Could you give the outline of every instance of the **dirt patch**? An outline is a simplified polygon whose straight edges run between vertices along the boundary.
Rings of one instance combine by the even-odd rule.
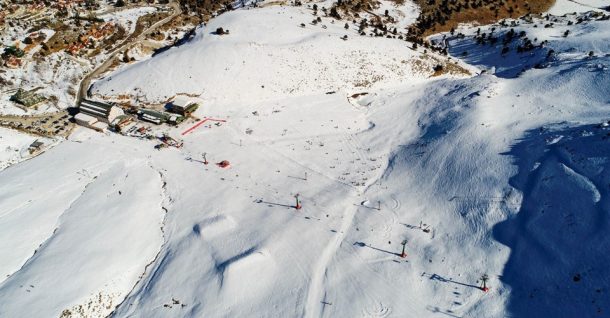
[[[456,0],[452,1],[436,0],[414,0],[420,7],[422,11],[415,25],[409,29],[409,34],[416,37],[427,36],[436,33],[449,31],[453,28],[457,27],[459,23],[469,23],[490,24],[508,18],[517,18],[527,14],[541,14],[550,8],[555,2],[555,0]]]
[[[161,12],[157,13],[153,13],[149,14],[139,17],[136,23],[136,25],[134,33],[136,36],[140,34],[145,30],[149,28],[156,23],[164,19],[170,15],[170,13],[166,12]]]
[[[446,60],[442,60],[437,57],[432,55],[425,54],[419,59],[415,59],[409,62],[414,71],[425,74],[430,74],[429,77],[435,77],[440,76],[445,74],[457,76],[472,76],[471,72],[461,66],[454,61],[448,59]]]

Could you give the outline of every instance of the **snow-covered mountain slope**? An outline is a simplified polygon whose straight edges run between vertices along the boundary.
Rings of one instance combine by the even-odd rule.
[[[555,15],[560,15],[574,13],[581,13],[583,12],[608,10],[609,4],[606,0],[577,0],[579,1],[571,0],[556,0],[554,5],[549,9],[548,13]]]
[[[469,27],[459,28],[454,35],[442,34],[431,36],[432,40],[446,45],[450,54],[459,57],[470,64],[475,65],[500,77],[516,77],[527,69],[545,67],[551,64],[572,64],[579,67],[595,67],[599,60],[595,57],[602,57],[601,67],[607,67],[605,56],[610,52],[610,31],[607,27],[608,23],[603,13],[595,12],[590,12],[582,14],[567,14],[561,17],[550,15],[540,18],[534,18],[510,20],[492,25],[473,28]],[[589,57],[588,63],[580,63],[583,59]]]
[[[547,127],[530,131],[520,142],[511,148],[510,154],[515,158],[520,171],[511,180],[511,185],[524,194],[520,213],[516,217],[500,223],[494,227],[494,236],[502,243],[511,247],[512,252],[503,272],[503,281],[512,287],[511,298],[507,310],[516,316],[524,317],[532,314],[532,307],[541,315],[564,317],[581,315],[593,317],[602,317],[608,314],[607,296],[609,269],[607,265],[610,261],[607,251],[610,246],[610,239],[608,235],[608,159],[608,130],[606,122],[606,127],[599,125],[579,125],[564,127]]]
[[[12,317],[25,316],[33,317],[56,316],[67,310],[77,317],[79,313],[92,317],[105,316],[126,296],[145,269],[146,264],[153,260],[163,241],[160,226],[165,214],[161,207],[164,197],[160,172],[150,167],[145,158],[134,158],[128,145],[113,148],[107,144],[65,142],[42,155],[43,160],[33,159],[3,171],[0,210],[0,236],[5,243],[0,249],[2,283],[0,290],[3,299],[2,316]],[[103,154],[91,149],[103,149]]]
[[[610,57],[602,38],[610,27],[608,21],[586,21],[571,28],[581,36],[550,41],[556,57],[542,68],[529,68],[516,77],[485,74],[468,77],[429,77],[405,66],[402,76],[378,60],[367,61],[384,78],[367,88],[354,87],[329,66],[337,64],[357,74],[342,58],[347,51],[388,48],[387,58],[400,51],[408,61],[418,58],[405,41],[364,37],[321,46],[332,30],[315,32],[288,21],[303,9],[271,7],[223,15],[214,20],[189,43],[108,76],[94,87],[95,93],[114,95],[139,87],[138,92],[160,101],[178,92],[204,88],[196,116],[226,119],[227,123],[205,125],[181,137],[187,126],[157,128],[184,141],[183,148],[154,149],[155,142],[79,129],[69,140],[37,157],[0,172],[0,253],[2,275],[0,316],[129,317],[537,317],[603,317],[609,313],[607,255],[609,223],[607,172],[609,157]],[[312,72],[282,69],[294,62],[271,62],[271,52],[287,52],[302,45],[328,53],[329,61],[293,53]],[[257,53],[240,39],[238,30],[251,30],[262,17],[261,30],[278,26],[273,35],[261,31],[252,47],[266,47]],[[208,34],[218,26],[231,30],[228,36],[218,37]],[[479,290],[481,274],[489,274],[488,293]],[[578,52],[596,48],[595,55],[569,54],[574,46]],[[297,78],[310,84],[290,93]],[[213,164],[227,159],[232,165],[225,170]],[[304,208],[296,210],[293,196],[298,193]],[[407,258],[400,258],[401,242],[406,239]],[[252,62],[238,68],[237,56]],[[323,67],[329,67],[328,76],[317,79]],[[264,78],[270,83],[261,88],[255,82]],[[217,56],[226,49],[229,59]],[[531,34],[534,26],[522,25]],[[209,166],[201,161],[206,152]]]
[[[351,23],[348,30],[344,29],[344,22],[325,17],[315,25],[310,22],[316,18],[311,9],[275,6],[257,10],[240,10],[226,13],[211,21],[207,26],[199,28],[194,38],[179,47],[171,49],[147,61],[130,66],[95,83],[92,91],[93,95],[114,96],[130,94],[151,102],[165,101],[180,93],[202,95],[208,101],[247,101],[342,90],[358,92],[389,85],[420,81],[430,76],[435,65],[442,63],[428,54],[424,57],[423,50],[415,51],[405,42],[393,39],[360,37],[356,25]],[[226,35],[218,36],[214,31],[220,27],[230,32]],[[347,40],[340,39],[347,34]]]
[[[37,140],[42,142],[51,143],[52,141],[46,138],[37,137],[25,134],[6,128],[0,127],[0,169],[3,169],[28,158],[32,155],[29,151],[29,146]]]

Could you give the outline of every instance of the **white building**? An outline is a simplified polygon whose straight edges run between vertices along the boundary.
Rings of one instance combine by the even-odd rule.
[[[87,113],[81,112],[74,116],[75,122],[79,125],[99,131],[103,131],[107,129],[107,124],[98,120],[97,118],[86,114]]]
[[[119,116],[124,115],[124,111],[119,107],[118,107],[113,104],[89,100],[85,99],[80,103],[79,112],[94,117],[103,122],[108,123],[112,122],[115,118]]]

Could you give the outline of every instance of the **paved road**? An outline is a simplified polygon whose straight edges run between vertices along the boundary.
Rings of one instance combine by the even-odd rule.
[[[115,57],[121,52],[132,47],[141,41],[144,40],[147,35],[155,31],[159,27],[170,21],[182,13],[179,4],[175,1],[169,2],[169,5],[173,10],[172,14],[164,19],[154,24],[139,34],[132,34],[114,49],[109,55],[106,61],[100,65],[82,79],[80,83],[78,93],[76,99],[75,106],[80,105],[81,100],[86,96],[92,79],[105,72],[112,63]]]

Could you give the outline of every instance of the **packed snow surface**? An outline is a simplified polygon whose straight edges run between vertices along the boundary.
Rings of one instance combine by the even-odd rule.
[[[610,5],[607,0],[556,0],[553,6],[549,9],[548,13],[555,15],[561,15],[565,14],[581,12],[596,11],[607,10]]]
[[[197,30],[195,37],[185,44],[167,51],[150,60],[132,65],[106,77],[95,84],[92,91],[94,95],[114,96],[129,93],[140,96],[142,100],[155,102],[168,100],[178,92],[205,96],[207,100],[222,102],[248,101],[342,90],[359,91],[385,86],[420,81],[429,76],[435,63],[430,59],[422,59],[422,52],[412,50],[407,43],[393,39],[360,37],[356,25],[352,24],[348,30],[344,29],[344,23],[327,17],[315,25],[309,22],[316,18],[308,8],[271,7],[260,10],[242,10],[226,13]],[[230,33],[223,35],[214,34],[219,26]],[[141,76],[133,77],[137,73]]]
[[[30,145],[37,140],[46,143],[51,143],[51,141],[45,138],[39,138],[21,133],[10,129],[0,127],[0,170],[5,168],[13,164],[29,158],[31,154],[29,150]]]
[[[607,43],[599,40],[610,28],[608,21],[586,21],[572,29],[581,36],[550,42],[557,55],[540,68],[525,67],[529,59],[510,57],[526,69],[515,74],[429,77],[430,73],[412,66],[425,57],[402,40],[350,36],[346,42],[340,39],[345,30],[326,21],[327,29],[307,24],[313,17],[305,8],[266,8],[227,13],[213,20],[185,44],[106,76],[94,85],[94,94],[112,97],[127,91],[159,102],[179,93],[197,94],[202,103],[194,116],[227,120],[220,124],[206,123],[184,135],[180,134],[195,123],[155,128],[184,141],[184,147],[154,150],[156,142],[80,129],[66,141],[41,155],[0,172],[0,317],[24,317],[260,317],[604,317],[610,313],[609,290],[610,204],[608,182],[610,167],[610,75]],[[488,293],[480,290],[482,274],[489,274]],[[231,32],[221,37],[211,34],[220,25]],[[482,58],[477,67],[487,69],[491,60]],[[231,165],[224,169],[214,164],[225,160]],[[399,257],[406,239],[406,258]],[[297,193],[303,208],[295,209]]]

